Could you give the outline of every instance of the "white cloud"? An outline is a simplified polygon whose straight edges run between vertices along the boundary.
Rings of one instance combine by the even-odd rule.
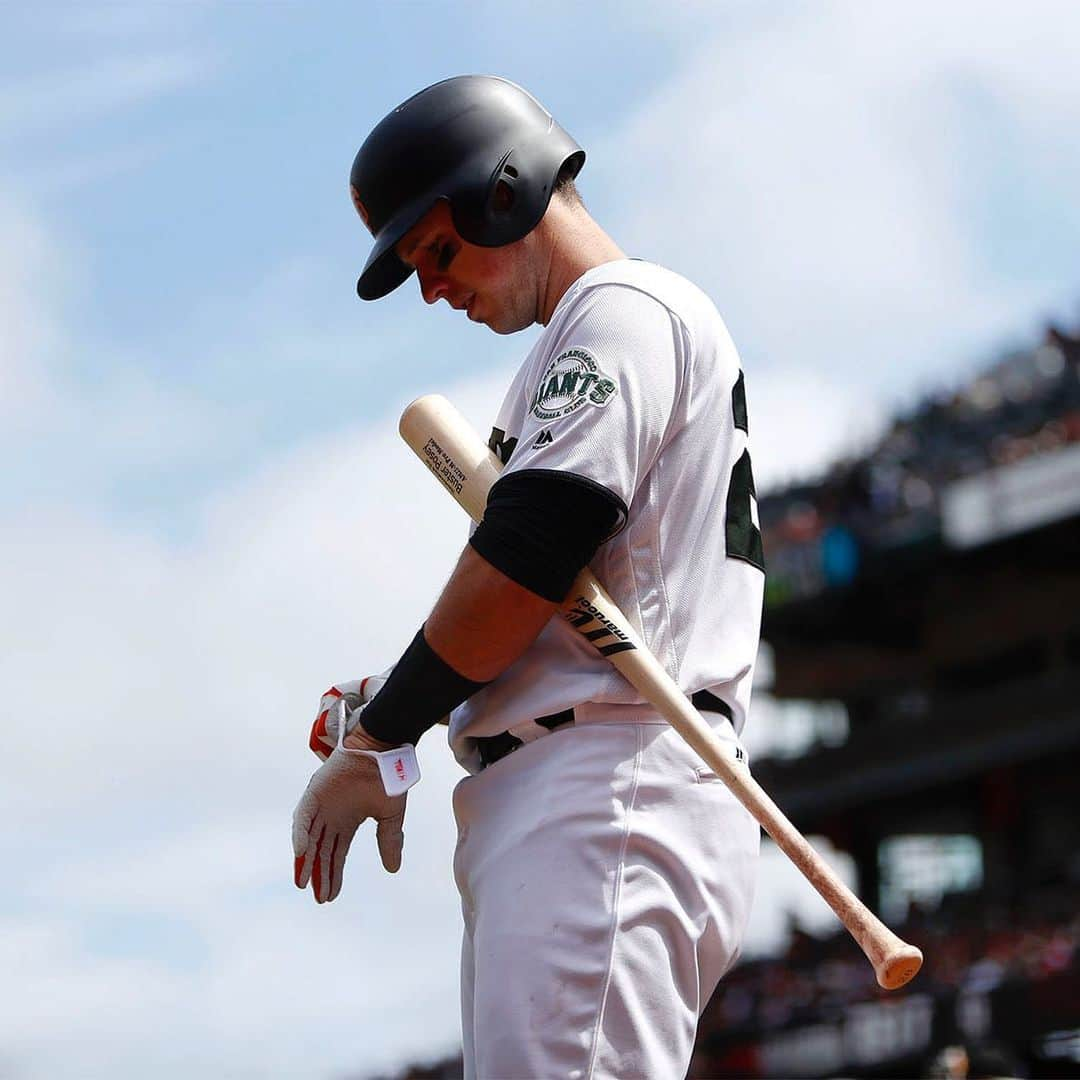
[[[888,413],[873,401],[867,401],[860,389],[849,383],[785,365],[774,365],[753,372],[746,379],[755,480],[758,492],[766,492],[791,481],[810,479],[821,475],[829,465],[841,458],[855,455],[874,441],[888,422]]]
[[[194,84],[206,77],[213,67],[207,57],[175,51],[147,52],[138,55],[120,56],[8,82],[3,85],[0,109],[0,138],[10,138],[38,132],[54,134],[58,128],[76,125],[116,110],[144,104],[157,97]]]
[[[159,138],[133,141],[124,146],[88,151],[81,153],[69,151],[54,157],[44,154],[32,156],[29,160],[20,162],[17,181],[23,189],[33,191],[38,198],[49,199],[82,195],[88,188],[126,173],[143,169],[169,153],[177,153],[178,147],[175,140]]]
[[[339,903],[320,909],[292,886],[288,816],[316,762],[305,746],[317,695],[332,681],[385,667],[412,636],[465,539],[465,519],[398,439],[394,417],[363,431],[316,437],[207,500],[196,540],[183,546],[116,522],[86,500],[80,486],[125,475],[131,454],[177,467],[227,447],[229,424],[199,401],[169,391],[131,365],[92,390],[64,377],[63,279],[52,236],[23,208],[5,218],[21,256],[3,264],[4,328],[5,440],[14,452],[36,444],[51,489],[0,511],[0,683],[5,687],[0,812],[18,825],[0,843],[12,882],[1,909],[4,970],[19,974],[1,986],[5,1075],[34,1076],[197,1075],[323,1076],[389,1066],[414,1053],[438,1053],[457,1043],[458,902],[448,869],[454,841],[448,793],[460,773],[437,730],[421,748],[425,781],[410,797],[404,867],[393,879],[379,870],[371,835],[357,839]],[[493,413],[508,371],[449,391],[482,430]],[[59,439],[67,460],[46,457]]]
[[[53,753],[52,768],[71,768],[55,798],[61,803],[87,798],[117,782],[116,769],[129,766],[137,777],[156,765],[138,753],[138,726],[177,732],[177,741],[157,764],[164,768],[218,757],[219,724],[248,737],[247,756],[262,763],[277,720],[306,715],[327,682],[364,673],[356,665],[379,670],[396,657],[420,623],[465,539],[465,518],[449,499],[442,499],[395,432],[392,421],[346,439],[324,437],[274,463],[236,489],[220,493],[207,509],[202,540],[182,552],[155,538],[133,534],[71,511],[29,509],[3,525],[6,616],[4,662],[16,692],[5,704],[16,716],[35,706],[40,688],[56,676],[56,656],[68,658],[62,678],[78,687],[82,712],[94,719],[67,758],[62,748]],[[460,387],[455,394],[482,421],[497,405],[496,378]],[[87,772],[79,762],[88,742],[113,758],[110,774]],[[38,735],[22,727],[13,736],[32,751]],[[13,799],[23,786],[17,776],[4,794]]]
[[[40,365],[40,356],[54,345],[56,338],[55,315],[45,298],[44,282],[49,282],[53,289],[62,284],[63,273],[45,231],[24,209],[0,191],[0,233],[4,238],[4,247],[0,254],[0,425],[7,434],[40,424],[43,407],[50,402]]]
[[[1017,330],[1076,281],[1050,289],[1038,273],[993,266],[985,235],[967,222],[965,209],[992,179],[969,147],[986,116],[960,112],[964,87],[978,88],[1017,132],[1014,165],[1023,177],[1075,174],[1080,163],[1075,141],[1067,138],[1080,112],[1080,78],[1068,52],[1080,26],[1080,11],[1064,4],[1033,11],[959,4],[940,8],[832,3],[788,9],[788,16],[744,25],[702,42],[693,60],[595,150],[582,182],[588,196],[591,169],[603,192],[616,237],[636,252],[685,270],[716,299],[751,367],[781,365],[823,374],[830,384],[850,383],[863,398],[897,392]],[[1063,259],[1073,242],[1066,231],[1057,237]],[[1057,206],[1072,199],[1060,185]]]
[[[147,37],[175,36],[186,29],[192,21],[200,17],[201,11],[198,5],[156,4],[150,5],[109,4],[97,5],[90,9],[74,8],[65,11],[61,20],[45,12],[44,28],[81,43],[88,39],[140,39]]]
[[[270,465],[241,488],[217,496],[200,542],[184,552],[84,516],[29,508],[4,522],[0,574],[0,679],[5,687],[2,813],[26,826],[3,840],[5,865],[36,865],[18,885],[34,916],[9,915],[9,940],[19,944],[19,970],[35,970],[29,993],[4,994],[8,1053],[32,1075],[56,1075],[78,1058],[87,1077],[152,1066],[156,1075],[191,1075],[192,1059],[173,1059],[161,1036],[176,1015],[185,1042],[209,1063],[225,1059],[270,1075],[313,1075],[387,1065],[413,1052],[439,1051],[456,1041],[457,901],[448,869],[454,841],[448,791],[459,773],[438,730],[421,747],[425,781],[410,797],[404,869],[395,879],[381,873],[369,835],[355,844],[343,896],[320,910],[290,884],[289,814],[316,762],[305,747],[317,695],[332,681],[381,669],[397,655],[422,620],[466,537],[465,517],[412,457],[389,421],[343,440],[325,437]],[[124,916],[165,920],[132,960],[85,941],[97,918]],[[480,428],[493,413],[508,372],[448,391]],[[187,971],[170,957],[169,925],[183,925],[206,958]],[[54,1008],[81,997],[79,1023],[57,1042]],[[326,1023],[345,1009],[352,1022],[327,1040]]]

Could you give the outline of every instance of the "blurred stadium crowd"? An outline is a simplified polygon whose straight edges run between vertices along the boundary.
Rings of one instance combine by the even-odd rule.
[[[930,1075],[934,1059],[946,1045],[971,1043],[973,1057],[993,1045],[995,1059],[1009,1059],[1008,1071],[983,1075],[1026,1076],[1024,1067],[996,1043],[990,1043],[989,996],[1005,987],[1029,999],[1036,984],[1070,973],[1075,975],[1080,957],[1080,881],[1063,881],[1033,890],[1013,909],[993,903],[979,893],[951,893],[930,911],[913,905],[905,922],[895,927],[900,936],[922,948],[926,961],[918,977],[901,992],[885,992],[878,987],[872,969],[844,931],[820,939],[794,929],[784,955],[746,960],[727,976],[701,1022],[697,1051],[687,1080],[709,1080],[714,1077],[779,1075],[762,1060],[759,1046],[771,1033],[787,1029],[800,1030],[849,1015],[852,1005],[881,1001],[894,1010],[905,997],[929,998],[953,1006],[949,1020],[933,1032],[939,1048],[928,1058],[925,1075]]]
[[[930,913],[913,907],[909,919],[893,929],[923,950],[926,964],[907,992],[938,993],[968,990],[991,991],[1009,979],[1039,979],[1071,969],[1080,947],[1080,885],[1034,891],[1016,911],[990,905],[978,894],[950,894]],[[786,952],[779,956],[745,961],[727,976],[708,1019],[712,1032],[701,1027],[702,1042],[721,1030],[726,1036],[742,1027],[758,1032],[820,1018],[834,1008],[881,998],[894,1000],[897,993],[880,990],[870,966],[843,929],[824,939],[794,929]]]
[[[924,399],[910,414],[896,417],[886,434],[863,457],[834,464],[825,477],[772,492],[760,499],[759,513],[768,567],[767,600],[771,606],[814,595],[829,587],[846,585],[867,568],[861,564],[941,535],[942,492],[954,481],[1080,442],[1080,334],[1050,325],[1038,347],[1008,354],[958,390]]]

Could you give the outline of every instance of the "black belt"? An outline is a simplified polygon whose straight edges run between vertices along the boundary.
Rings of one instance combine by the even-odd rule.
[[[493,764],[523,745],[523,741],[507,731],[497,735],[477,738],[476,742],[483,768]],[[707,690],[699,690],[691,695],[691,702],[700,712],[718,712],[733,722],[732,709],[721,699]],[[553,730],[575,723],[573,708],[535,719],[534,723],[549,730]]]

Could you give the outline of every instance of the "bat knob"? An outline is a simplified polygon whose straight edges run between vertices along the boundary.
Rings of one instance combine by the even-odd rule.
[[[923,964],[923,955],[920,949],[913,945],[902,943],[899,947],[887,955],[875,968],[875,973],[880,986],[888,990],[895,990],[905,985],[917,974]]]

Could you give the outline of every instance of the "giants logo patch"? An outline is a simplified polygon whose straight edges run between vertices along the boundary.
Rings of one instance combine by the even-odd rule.
[[[549,363],[539,383],[532,405],[532,414],[542,421],[550,421],[569,415],[588,404],[603,408],[617,392],[616,384],[601,371],[596,361],[588,351],[577,347],[566,350]]]

